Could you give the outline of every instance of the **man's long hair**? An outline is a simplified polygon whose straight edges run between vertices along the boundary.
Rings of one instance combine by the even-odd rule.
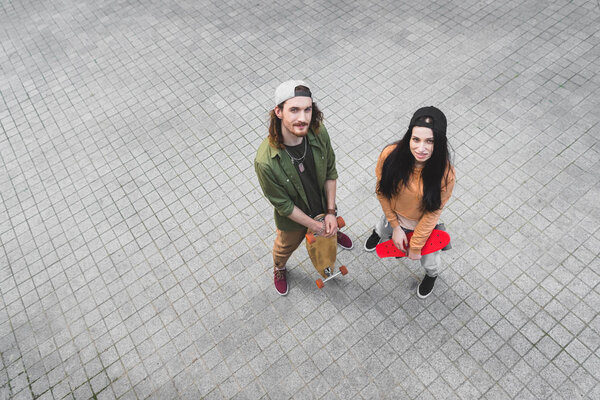
[[[270,122],[268,130],[269,134],[269,141],[271,146],[275,148],[284,149],[282,130],[282,121],[276,115],[274,110],[271,110],[269,115],[270,117]],[[315,134],[318,134],[318,129],[323,120],[323,113],[320,111],[315,102],[312,102],[312,111],[311,120],[309,125],[312,129]],[[276,106],[283,111],[284,102]]]
[[[410,150],[410,144],[413,126],[410,126],[401,140],[396,142],[397,146],[388,156],[383,165],[381,178],[377,185],[377,193],[389,199],[396,195],[404,187],[408,185],[412,173],[415,167],[415,159]],[[434,143],[432,157],[426,161],[422,171],[423,195],[421,206],[421,210],[432,212],[441,208],[441,191],[442,179],[444,179],[451,161],[446,135],[434,131]],[[417,120],[425,119],[430,117],[422,117]]]

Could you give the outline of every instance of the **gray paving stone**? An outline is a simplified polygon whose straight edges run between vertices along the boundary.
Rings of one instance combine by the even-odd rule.
[[[598,398],[600,391],[600,340],[598,250],[600,243],[598,113],[599,69],[598,3],[590,0],[547,2],[540,1],[411,3],[402,1],[358,2],[260,3],[173,0],[169,2],[40,3],[14,2],[1,8],[0,116],[0,398],[16,398],[296,398]],[[338,254],[351,273],[319,292],[313,285],[314,271],[303,248],[290,259],[291,292],[283,299],[272,290],[270,250],[274,236],[271,205],[261,195],[251,164],[264,135],[274,86],[286,78],[308,79],[324,112],[338,160],[338,203],[356,247]],[[432,297],[422,302],[413,295],[422,272],[413,262],[380,259],[361,249],[381,211],[374,194],[374,166],[382,146],[397,139],[413,110],[432,103],[446,111],[458,182],[443,217],[453,239],[453,250],[444,254],[444,269]]]

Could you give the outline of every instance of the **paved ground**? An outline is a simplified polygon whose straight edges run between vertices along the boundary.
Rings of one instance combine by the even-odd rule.
[[[600,230],[600,125],[600,3],[593,1],[337,1],[83,1],[15,0],[0,3],[0,399],[335,398],[487,399],[600,398]],[[290,78],[308,79],[325,116],[338,158],[338,200],[357,247],[338,255],[352,272],[320,292],[314,285],[315,273],[303,248],[290,260],[291,293],[283,299],[273,290],[270,253],[273,237],[272,209],[260,193],[252,166],[254,154],[266,131],[267,114],[277,82]],[[414,109],[432,103],[446,112],[459,182],[443,218],[453,237],[454,249],[444,254],[444,269],[431,298],[421,302],[413,292],[423,273],[416,262],[381,260],[361,248],[381,211],[374,195],[374,164],[381,148],[401,136]]]

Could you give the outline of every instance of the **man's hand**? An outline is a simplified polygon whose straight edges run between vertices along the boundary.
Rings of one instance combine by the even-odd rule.
[[[395,246],[400,250],[404,252],[406,252],[406,248],[408,244],[406,235],[403,229],[399,226],[397,226],[397,227],[393,229],[392,240]]]
[[[308,228],[311,229],[315,236],[324,236],[325,234],[325,225],[323,221],[319,221],[312,219],[312,221]]]
[[[331,237],[337,234],[338,230],[337,220],[334,214],[327,214],[324,219],[325,225],[325,230],[322,235],[324,237]]]

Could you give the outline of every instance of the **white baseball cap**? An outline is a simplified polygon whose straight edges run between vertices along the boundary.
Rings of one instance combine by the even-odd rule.
[[[275,93],[275,104],[276,106],[282,103],[291,98],[299,96],[312,97],[310,89],[308,91],[303,89],[297,89],[298,86],[303,86],[308,88],[305,82],[301,80],[289,80],[282,83],[276,88]]]

